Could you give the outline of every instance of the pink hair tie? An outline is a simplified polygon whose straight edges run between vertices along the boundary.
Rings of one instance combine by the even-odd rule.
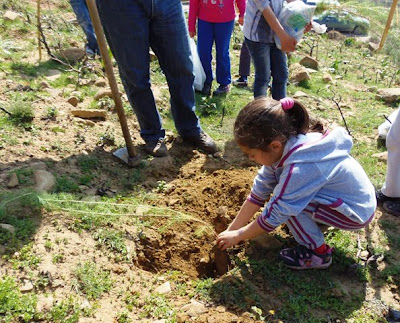
[[[282,109],[285,111],[291,109],[294,105],[294,100],[291,98],[286,97],[286,98],[281,99],[280,102],[282,106]]]

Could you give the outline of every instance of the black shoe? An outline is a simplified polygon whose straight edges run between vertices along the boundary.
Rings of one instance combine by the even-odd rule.
[[[195,136],[189,136],[183,137],[183,140],[187,142],[191,143],[197,147],[199,149],[200,149],[209,154],[213,154],[217,152],[218,152],[218,148],[213,140],[208,134],[203,131],[201,131],[199,135]]]
[[[164,139],[162,138],[158,139],[160,140],[151,141],[147,141],[145,145],[145,151],[149,154],[155,157],[164,157],[168,155],[168,150],[164,142]]]
[[[376,190],[376,194],[377,204],[379,205],[383,205],[384,202],[388,201],[399,202],[400,204],[400,197],[397,198],[389,197],[383,194],[381,190]]]
[[[221,85],[213,92],[213,96],[217,96],[221,95],[226,94],[230,91],[230,89],[229,85],[224,85],[226,86]]]
[[[395,200],[397,201],[392,200],[388,200],[383,203],[383,209],[390,214],[394,215],[395,216],[400,216],[400,199]]]
[[[235,86],[242,87],[246,87],[248,86],[248,82],[246,77],[240,76],[238,79],[233,82],[234,87]]]
[[[201,92],[203,95],[210,96],[211,94],[211,83],[205,83]]]

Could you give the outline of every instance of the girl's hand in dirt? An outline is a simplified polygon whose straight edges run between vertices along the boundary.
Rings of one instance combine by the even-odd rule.
[[[237,244],[241,241],[240,236],[242,232],[241,228],[240,230],[226,231],[225,231],[219,234],[216,241],[216,245],[222,250],[224,250],[233,246]]]
[[[190,38],[191,38],[195,37],[196,33],[195,31],[193,32],[189,32],[189,34]]]

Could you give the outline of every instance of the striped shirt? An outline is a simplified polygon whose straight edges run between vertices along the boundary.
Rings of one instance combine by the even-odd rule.
[[[284,0],[247,0],[245,16],[243,30],[244,36],[248,39],[252,41],[266,43],[275,43],[274,38],[274,33],[263,16],[262,12],[263,12],[269,5],[277,18],[282,10]]]

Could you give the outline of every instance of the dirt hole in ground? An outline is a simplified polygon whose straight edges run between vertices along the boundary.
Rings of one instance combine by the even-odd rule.
[[[164,224],[159,221],[155,227],[145,229],[140,236],[136,245],[137,265],[143,269],[153,272],[161,272],[171,270],[178,270],[192,277],[215,277],[225,273],[229,267],[229,257],[226,252],[222,252],[215,247],[216,234],[225,230],[236,215],[250,191],[253,179],[256,173],[256,168],[245,169],[217,170],[210,173],[194,176],[187,174],[187,180],[171,181],[160,200],[160,204],[189,215],[194,220],[185,221],[163,220]],[[164,225],[164,231],[160,229]]]

